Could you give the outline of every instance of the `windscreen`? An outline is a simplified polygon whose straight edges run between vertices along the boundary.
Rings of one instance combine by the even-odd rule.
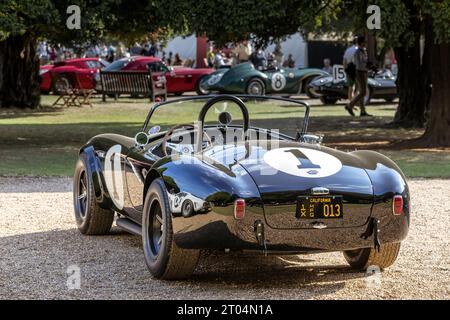
[[[279,100],[271,98],[241,98],[248,110],[250,128],[260,128],[273,131],[277,131],[281,134],[295,138],[298,132],[303,129],[306,107],[298,103],[290,101]],[[173,126],[181,124],[188,124],[193,125],[198,119],[200,112],[206,103],[210,98],[191,100],[184,100],[159,106],[154,112],[151,117],[148,125],[147,130],[154,126],[160,126],[162,131],[164,131]],[[226,125],[232,127],[236,126],[243,127],[243,115],[240,108],[235,102],[229,101],[221,101],[216,103],[210,108],[205,117],[205,126],[223,126],[223,119],[228,119]],[[224,117],[223,113],[229,114],[229,119]]]

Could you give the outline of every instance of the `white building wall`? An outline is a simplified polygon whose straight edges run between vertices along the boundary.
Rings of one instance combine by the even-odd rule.
[[[287,59],[288,55],[292,53],[296,68],[300,68],[307,67],[307,44],[299,33],[289,36],[285,41],[281,43],[282,51],[284,55],[283,60]],[[270,53],[274,51],[276,45],[270,45],[265,51],[266,53]]]
[[[284,55],[283,61],[291,53],[295,62],[296,68],[307,67],[307,44],[299,33],[297,33],[290,36],[284,41],[281,44]],[[179,36],[169,41],[167,45],[164,49],[167,58],[170,51],[175,55],[178,52],[183,60],[190,58],[195,61],[196,57],[196,38],[194,34],[188,37],[183,37]],[[274,51],[275,45],[271,45],[266,48],[265,52],[270,53]],[[161,56],[161,52],[158,54]]]
[[[196,39],[195,35],[192,35],[188,37],[183,37],[179,36],[169,41],[164,49],[167,58],[169,56],[169,52],[173,52],[173,57],[177,52],[183,60],[189,59],[196,60]],[[161,56],[161,52],[158,54]]]

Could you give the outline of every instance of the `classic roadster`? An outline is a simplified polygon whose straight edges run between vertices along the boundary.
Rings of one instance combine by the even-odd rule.
[[[77,58],[73,59],[69,59],[53,64],[44,65],[40,67],[40,86],[41,92],[47,94],[50,92],[58,92],[57,85],[69,85],[75,73],[79,79],[81,88],[86,89],[93,89],[95,86],[95,77],[100,69],[107,67],[110,63],[98,58]],[[59,77],[54,76],[59,74]],[[59,84],[56,82],[63,82]]]
[[[382,269],[391,266],[397,258],[401,241],[407,236],[410,220],[410,195],[405,177],[397,165],[387,157],[372,151],[343,152],[321,145],[321,138],[307,133],[309,106],[303,102],[284,98],[220,95],[203,97],[188,97],[156,104],[150,109],[142,129],[134,138],[115,134],[101,134],[90,139],[80,150],[74,176],[73,195],[76,223],[81,233],[89,235],[108,234],[114,221],[118,227],[142,237],[145,261],[152,275],[160,279],[179,279],[189,277],[195,269],[201,249],[232,251],[246,250],[268,254],[306,254],[335,251],[342,251],[351,268],[362,269],[375,265]],[[273,122],[283,129],[271,128],[262,115],[273,112]],[[295,113],[297,117],[280,118],[285,112]],[[193,118],[185,120],[189,113]],[[265,128],[258,126],[265,123]]]
[[[308,86],[315,78],[329,75],[328,73],[319,69],[308,68],[300,69],[270,67],[265,70],[256,70],[252,63],[246,62],[235,66],[231,68],[220,68],[206,77],[202,78],[199,85],[200,91],[206,94],[213,92],[256,95],[274,94],[286,96],[305,93],[311,98],[318,98]]]
[[[388,70],[377,73],[370,72],[368,80],[368,88],[365,103],[369,104],[372,99],[383,99],[389,102],[391,102],[398,97],[396,85],[396,77]],[[334,104],[341,99],[347,99],[348,89],[348,84],[346,80],[342,80],[338,82],[334,82],[332,76],[326,76],[317,78],[308,85],[309,90],[319,97],[322,103],[326,105],[329,104]]]

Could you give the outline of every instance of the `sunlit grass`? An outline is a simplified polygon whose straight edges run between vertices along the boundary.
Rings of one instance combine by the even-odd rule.
[[[56,98],[52,96],[42,96],[42,109],[36,110],[14,110],[4,109],[0,110],[0,175],[14,176],[22,175],[59,176],[71,176],[80,146],[93,136],[102,133],[116,133],[133,137],[140,129],[152,104],[146,99],[120,99],[115,103],[111,98],[104,104],[98,97],[94,99],[94,107],[79,107],[64,108],[50,106]],[[419,135],[421,131],[398,129],[386,129],[382,125],[392,119],[396,107],[392,105],[377,105],[368,107],[368,111],[376,117],[371,119],[349,118],[342,105],[334,106],[325,106],[313,101],[311,115],[310,132],[325,134],[325,143],[346,150],[357,148],[363,149],[369,146],[365,143],[387,142],[394,138],[405,139]],[[382,152],[396,161],[408,177],[443,178],[450,178],[450,153],[433,151],[405,151],[383,150]],[[249,102],[251,125],[281,130],[293,135],[300,123],[304,113],[303,109],[285,105],[253,103]],[[168,126],[181,123],[192,123],[197,117],[203,102],[168,107],[163,107],[155,113],[152,125]],[[208,112],[207,121],[216,121],[218,113],[225,110],[225,106],[220,105]],[[238,122],[241,117],[236,106],[227,105],[227,109]]]

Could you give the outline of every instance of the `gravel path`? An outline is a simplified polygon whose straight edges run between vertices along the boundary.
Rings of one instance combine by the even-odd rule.
[[[215,299],[265,299],[375,299],[392,298],[399,299],[432,298],[449,299],[450,295],[450,180],[410,180],[413,204],[412,229],[400,252],[400,256],[396,264],[383,273],[381,277],[368,277],[363,273],[351,271],[340,253],[333,253],[283,258],[270,258],[228,255],[204,256],[196,273],[191,281],[173,282],[153,280],[145,267],[140,239],[122,232],[115,227],[110,236],[83,237],[77,230],[74,223],[71,193],[71,178],[0,178],[0,299],[24,298],[29,299],[109,299]],[[67,286],[68,270],[76,273],[78,266],[81,274],[80,289],[69,290]]]

